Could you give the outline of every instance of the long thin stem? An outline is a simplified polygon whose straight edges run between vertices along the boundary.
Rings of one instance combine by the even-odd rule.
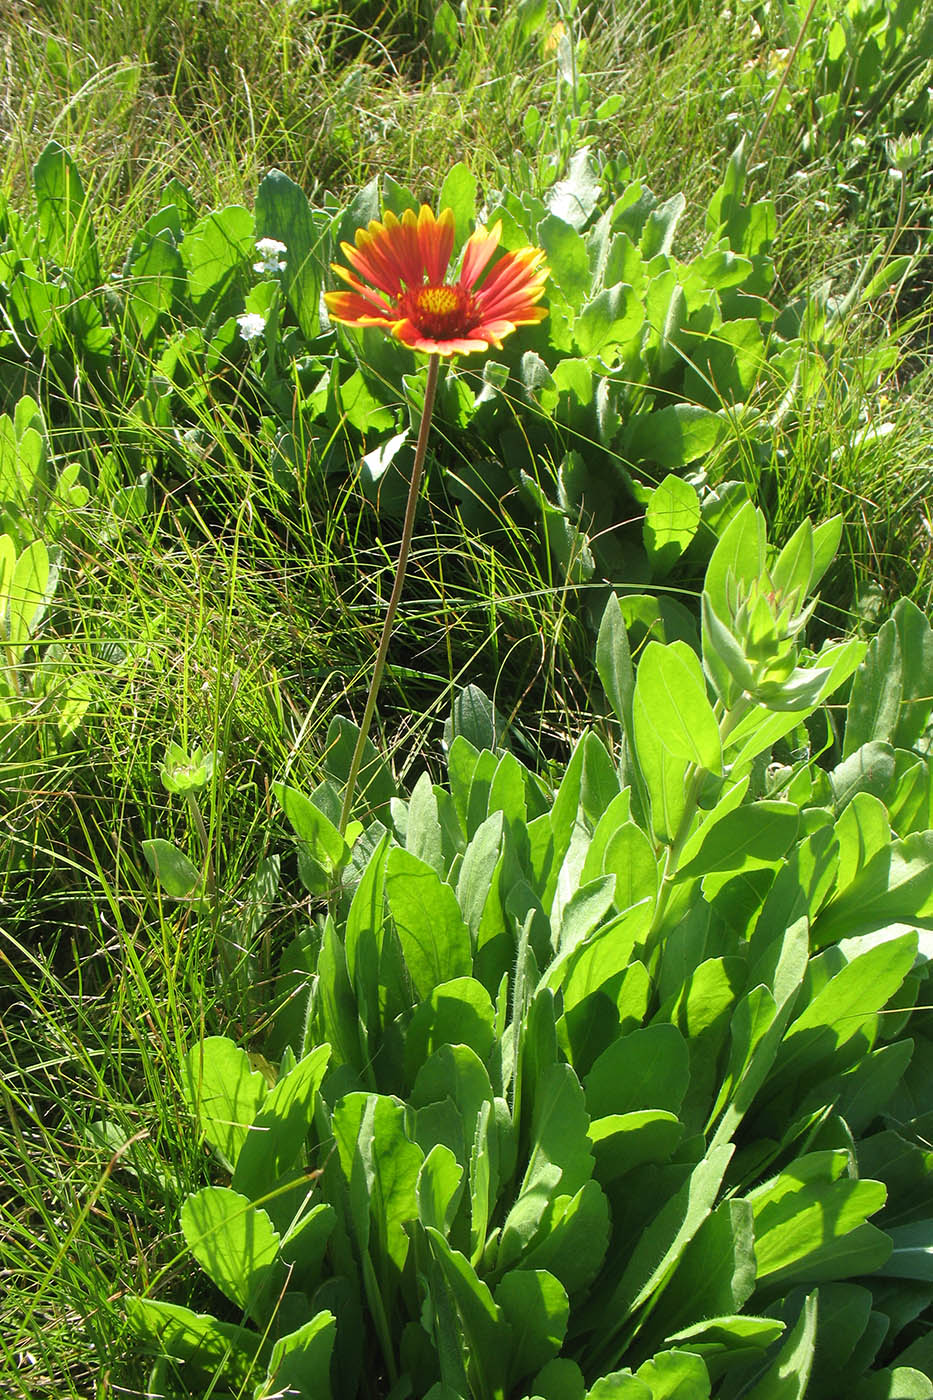
[[[438,377],[440,358],[436,355],[430,355],[428,363],[428,371],[423,408],[404,520],[395,579],[387,607],[382,634],[374,665],[370,687],[347,780],[339,826],[340,833],[344,834],[348,824],[364,749],[374,713],[384,671],[396,613],[402,592],[410,549]]]

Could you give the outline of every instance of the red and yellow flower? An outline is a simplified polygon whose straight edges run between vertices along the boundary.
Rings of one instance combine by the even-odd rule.
[[[488,229],[480,225],[465,244],[458,274],[450,275],[455,232],[454,212],[447,208],[437,218],[427,205],[417,213],[407,209],[399,220],[390,210],[355,233],[355,246],[343,242],[340,247],[350,268],[332,264],[349,289],[324,294],[331,319],[353,327],[375,326],[414,349],[443,358],[501,347],[501,340],[518,326],[538,323],[548,314],[539,304],[548,274],[542,249],[527,247],[504,255],[490,265],[501,238],[501,222]]]

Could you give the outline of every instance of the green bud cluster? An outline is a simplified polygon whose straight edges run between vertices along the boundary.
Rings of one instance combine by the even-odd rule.
[[[811,590],[833,557],[839,540],[841,521],[837,519],[815,529],[807,519],[778,554],[768,546],[764,516],[749,503],[733,519],[719,540],[710,562],[702,602],[703,654],[704,668],[727,711],[744,698],[777,710],[801,710],[813,704],[827,676],[825,669],[799,666],[799,639],[815,607],[816,599],[808,600]]]

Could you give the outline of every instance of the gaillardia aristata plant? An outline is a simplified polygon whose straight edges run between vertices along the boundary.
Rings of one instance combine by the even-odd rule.
[[[354,327],[378,327],[412,348],[440,358],[501,348],[502,339],[521,325],[538,323],[548,314],[539,304],[548,274],[542,250],[528,247],[504,255],[489,268],[501,238],[501,222],[488,229],[480,225],[465,244],[458,278],[449,280],[455,233],[454,213],[446,208],[437,219],[430,208],[422,205],[419,215],[407,209],[400,220],[388,210],[382,223],[374,220],[355,235],[355,246],[342,242],[341,249],[352,270],[333,263],[334,270],[351,290],[326,293],[325,300],[332,319]]]
[[[448,207],[437,218],[427,205],[417,214],[408,208],[400,219],[390,211],[355,233],[355,246],[343,241],[340,247],[350,267],[332,264],[349,289],[324,294],[331,319],[355,328],[376,327],[415,350],[428,354],[428,376],[395,577],[358,738],[347,779],[340,824],[340,834],[346,833],[356,782],[384,670],[395,615],[404,581],[441,359],[497,348],[519,326],[539,323],[548,313],[540,304],[548,274],[543,250],[528,246],[493,260],[501,238],[501,222],[488,229],[481,224],[465,243],[458,276],[450,271],[455,239],[455,217]]]

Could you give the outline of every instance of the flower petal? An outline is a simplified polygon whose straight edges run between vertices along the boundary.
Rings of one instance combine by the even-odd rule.
[[[421,263],[428,285],[438,285],[445,280],[452,252],[455,233],[455,221],[452,209],[445,209],[437,220],[429,206],[422,205],[417,222]]]
[[[482,351],[488,348],[488,342],[479,336],[478,332],[471,332],[469,337],[443,340],[436,340],[424,335],[411,320],[405,319],[394,324],[390,329],[393,336],[411,348],[430,354],[434,354],[445,357]]]
[[[490,231],[481,225],[470,237],[464,247],[460,280],[460,285],[472,289],[475,285],[499,243],[503,226],[499,219]]]
[[[352,326],[382,326],[389,330],[392,323],[389,309],[381,312],[367,299],[353,291],[335,291],[325,293],[325,302],[331,319]]]
[[[347,269],[338,264],[332,264],[333,271],[344,280],[354,292],[365,298],[373,305],[380,309],[384,309],[388,314],[396,309],[385,296],[369,287],[358,279]]]

